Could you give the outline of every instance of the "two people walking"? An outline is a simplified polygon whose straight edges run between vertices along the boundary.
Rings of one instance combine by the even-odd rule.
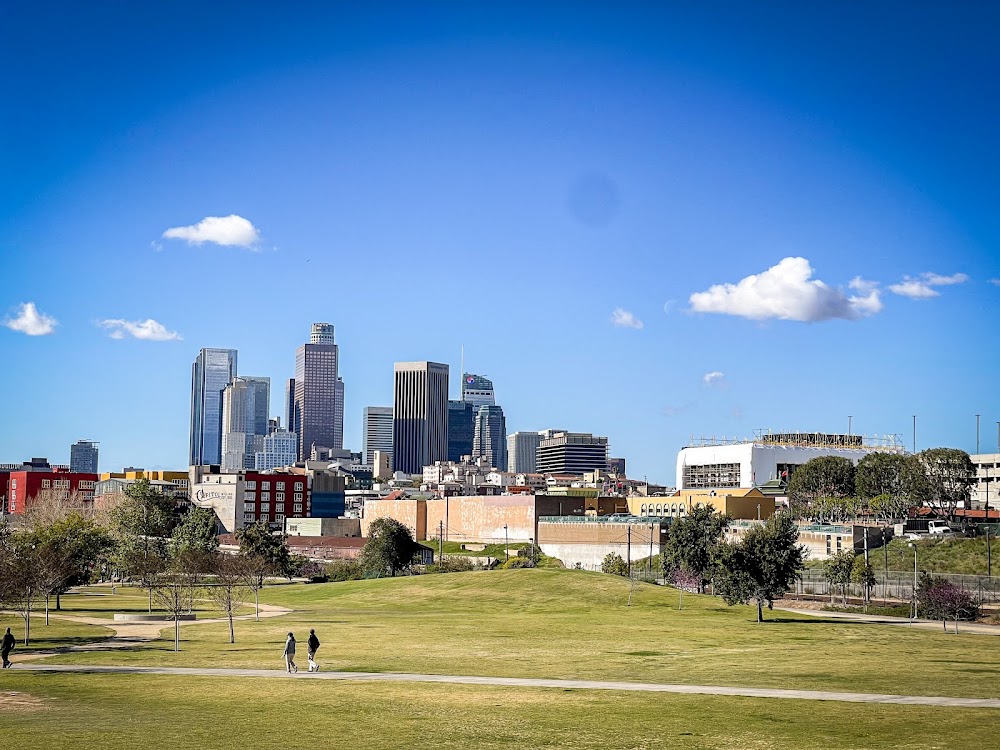
[[[289,673],[297,672],[298,668],[294,660],[296,649],[296,641],[293,633],[289,632],[286,641],[283,653],[286,664],[286,671]],[[315,630],[311,628],[309,637],[307,641],[307,648],[308,672],[319,671],[319,666],[315,659],[316,652],[320,646],[320,642],[315,634]]]
[[[10,662],[8,657],[10,652],[14,647],[16,642],[10,628],[8,627],[0,645],[0,656],[2,656],[2,668],[6,669],[10,667],[12,663]]]

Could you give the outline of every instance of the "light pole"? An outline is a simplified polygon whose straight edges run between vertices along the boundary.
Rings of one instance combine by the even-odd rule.
[[[911,621],[916,618],[917,603],[916,598],[918,570],[918,556],[916,542],[912,542],[908,544],[914,550],[914,575],[911,596]]]
[[[849,415],[848,419],[849,421],[848,436],[849,438],[852,434],[852,424],[853,416]]]
[[[913,422],[913,433],[912,451],[915,455],[916,451],[916,422],[917,418],[914,414],[912,418]]]
[[[980,452],[980,414],[976,414],[976,454],[978,455]]]
[[[508,531],[508,527],[506,523],[504,527],[505,535],[505,562],[509,561],[509,546]]]

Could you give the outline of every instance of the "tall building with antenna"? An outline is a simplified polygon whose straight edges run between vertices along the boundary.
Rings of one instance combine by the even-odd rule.
[[[339,347],[335,342],[333,325],[328,323],[313,323],[311,329],[309,343],[301,345],[296,352],[293,402],[289,415],[292,420],[288,430],[296,433],[299,441],[298,460],[303,460],[309,457],[313,445],[336,449],[343,449],[344,384],[339,375]]]

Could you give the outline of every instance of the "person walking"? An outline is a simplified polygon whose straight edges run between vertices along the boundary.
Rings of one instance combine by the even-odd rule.
[[[315,659],[315,655],[320,645],[320,643],[314,629],[310,629],[310,634],[307,643],[308,672],[319,672],[319,666]]]
[[[289,631],[283,653],[286,664],[286,669],[288,673],[297,672],[297,666],[294,661],[294,659],[296,648],[296,642],[293,633]]]
[[[8,627],[0,645],[0,656],[2,656],[2,668],[8,668],[12,665],[8,657],[10,652],[15,646],[16,641],[11,632],[11,629]]]

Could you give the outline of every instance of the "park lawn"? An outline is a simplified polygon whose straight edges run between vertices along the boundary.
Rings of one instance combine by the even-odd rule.
[[[227,624],[184,624],[180,653],[173,652],[172,629],[167,625],[158,640],[117,651],[58,654],[53,663],[279,668],[286,633],[293,630],[302,642],[313,627],[323,643],[319,661],[329,670],[598,679],[996,698],[1000,663],[1000,641],[997,637],[855,623],[767,611],[768,622],[758,626],[752,607],[727,607],[720,599],[684,594],[681,612],[676,589],[638,583],[628,608],[629,583],[622,578],[584,571],[531,569],[445,574],[326,584],[294,584],[269,587],[262,592],[262,601],[294,609],[288,616],[236,622],[236,645],[229,645]]]
[[[9,627],[17,640],[17,645],[13,653],[14,657],[32,652],[63,648],[99,641],[111,636],[114,632],[108,628],[69,621],[50,617],[50,624],[46,626],[43,613],[32,613],[29,646],[23,646],[25,622],[21,616],[7,612],[0,612],[0,635]]]
[[[112,594],[111,586],[106,585],[78,587],[61,597],[61,610],[55,610],[55,600],[52,598],[50,611],[55,614],[99,618],[112,621],[115,613],[128,614],[143,614],[149,611],[148,590],[134,586],[117,586]],[[222,616],[212,602],[200,597],[194,601],[193,612],[200,618],[213,618]],[[164,610],[160,608],[154,596],[152,610],[153,614],[164,614]],[[253,606],[239,608],[238,614],[253,614]]]
[[[644,750],[653,748],[790,750],[984,748],[996,746],[996,710],[596,691],[442,685],[316,681],[303,674],[285,679],[35,673],[14,670],[0,674],[4,747],[16,750],[131,750],[136,747],[255,748],[259,750],[311,750],[318,747],[414,748],[430,745],[488,750],[542,748],[569,750]]]

